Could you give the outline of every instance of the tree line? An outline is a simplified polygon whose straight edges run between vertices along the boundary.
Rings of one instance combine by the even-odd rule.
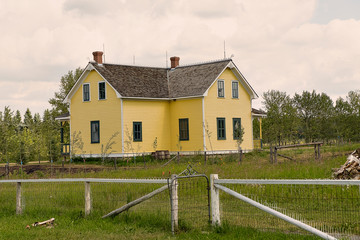
[[[339,97],[334,103],[330,97],[324,93],[317,93],[314,89],[312,92],[304,91],[300,94],[296,93],[292,97],[285,92],[274,90],[269,90],[263,94],[263,105],[267,114],[262,123],[263,141],[266,143],[272,143],[280,145],[291,143],[323,141],[326,143],[339,143],[351,141],[360,141],[360,133],[359,129],[360,123],[360,90],[350,91],[345,98]],[[258,127],[258,124],[253,125]]]
[[[54,119],[58,116],[68,112],[68,105],[62,101],[80,76],[82,72],[82,68],[78,68],[73,71],[70,71],[61,77],[59,91],[55,93],[53,98],[48,100],[52,108],[45,110],[42,116],[37,112],[34,116],[28,108],[22,117],[20,111],[14,111],[7,106],[0,113],[0,162],[5,162],[7,163],[15,161],[20,164],[24,164],[30,161],[39,161],[43,160],[52,161],[56,161],[61,158],[60,129],[60,122]],[[65,135],[64,139],[69,139],[68,126],[66,126],[64,131]]]
[[[29,161],[38,161],[46,159],[55,161],[59,159],[60,148],[59,144],[60,139],[59,134],[59,123],[55,121],[53,116],[50,110],[45,110],[42,117],[37,112],[33,117],[31,112],[28,108],[23,116],[23,118],[18,110],[16,112],[12,111],[9,107],[5,107],[3,111],[0,114],[0,136],[2,136],[0,140],[0,158],[2,162],[11,162],[15,161],[20,164],[24,164]]]

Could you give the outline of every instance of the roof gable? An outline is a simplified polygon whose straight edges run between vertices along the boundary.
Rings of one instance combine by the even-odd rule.
[[[90,71],[95,70],[115,91],[119,98],[138,98],[161,99],[172,99],[206,96],[209,89],[226,69],[230,68],[243,86],[252,98],[257,98],[258,96],[230,58],[218,61],[186,66],[179,66],[173,69],[135,66],[112,64],[100,64],[93,62],[89,63],[80,77],[65,99],[64,101],[69,102],[74,93],[78,90],[84,80]]]
[[[212,84],[223,71],[228,64],[231,60],[227,59],[227,60],[203,64],[187,66],[182,67],[178,67],[173,70],[169,71],[169,80],[170,98],[177,98],[195,96],[203,96]]]
[[[107,83],[112,87],[119,99],[121,97],[120,93],[116,90],[112,84],[108,82],[106,78],[99,72],[96,70],[92,64],[93,63],[88,63],[81,75],[77,81],[69,92],[65,98],[63,102],[71,103],[70,102],[70,100],[72,97],[78,90],[81,86],[84,81],[91,71],[95,70],[104,80]]]

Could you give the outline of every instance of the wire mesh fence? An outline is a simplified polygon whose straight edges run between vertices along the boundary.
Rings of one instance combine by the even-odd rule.
[[[167,184],[167,179],[148,179],[138,180],[84,179],[43,179],[41,180],[8,180],[0,181],[0,213],[2,216],[7,215],[14,215],[21,208],[21,213],[32,216],[47,217],[52,217],[62,215],[71,215],[75,214],[85,216],[85,191],[85,183],[89,181],[90,189],[90,194],[91,216],[100,217],[134,200]],[[168,189],[141,204],[130,209],[126,212],[136,212],[140,214],[149,214],[161,216],[166,219],[170,219],[170,206]],[[21,194],[17,193],[17,186],[20,182]]]
[[[83,217],[89,215],[96,218],[101,218],[113,211],[126,205],[134,203],[146,195],[165,186],[165,190],[123,212],[119,217],[132,215],[164,222],[170,229],[171,223],[171,207],[169,187],[170,182],[166,179],[44,179],[30,180],[4,180],[0,181],[0,216],[10,216],[16,214],[23,214],[37,218],[51,218],[59,216],[70,216]],[[178,191],[178,205],[177,209],[178,213],[179,230],[187,230],[193,228],[199,228],[209,225],[208,184],[206,178],[180,178],[177,183]],[[91,211],[87,213],[86,206],[90,206]],[[86,189],[87,183],[90,189],[88,193]],[[90,196],[88,201],[86,195]]]
[[[91,216],[100,218],[106,214],[125,205],[132,203],[146,195],[164,186],[165,190],[151,198],[125,211],[121,216],[133,214],[151,219],[159,219],[170,228],[171,224],[173,202],[171,181],[167,179],[40,179],[36,180],[0,180],[0,215],[6,217],[20,212],[34,217],[49,218],[60,216],[87,216],[86,206],[91,206]],[[326,233],[336,237],[344,237],[348,239],[360,239],[360,181],[330,180],[252,180],[221,179],[213,181],[217,184],[224,186],[257,202]],[[176,198],[177,202],[176,206],[178,226],[180,231],[194,228],[201,229],[209,225],[209,197],[208,193],[209,185],[205,175],[191,175],[177,176],[176,180],[177,192]],[[226,222],[231,225],[246,226],[267,231],[279,231],[287,233],[309,234],[301,229],[235,198],[224,192],[220,191],[220,208],[221,222]],[[90,203],[85,197],[90,194]],[[87,183],[89,187],[90,191],[86,189]]]
[[[171,206],[177,209],[172,209],[173,211],[177,211],[178,219],[179,230],[186,230],[195,227],[200,229],[205,227],[209,225],[210,221],[210,216],[209,193],[208,191],[209,185],[206,177],[202,176],[198,176],[194,177],[186,177],[178,178],[172,185],[176,184],[177,190],[177,202],[176,206]]]
[[[277,211],[317,229],[336,237],[343,237],[347,239],[360,239],[360,182],[356,185],[348,185],[345,181],[343,185],[333,185],[334,181],[321,182],[309,181],[296,182],[296,180],[276,180],[271,183],[264,180],[257,181],[247,180],[242,183],[234,184],[230,184],[220,180],[221,185],[230,189]],[[247,226],[269,231],[296,232],[300,234],[305,234],[305,232],[299,228],[256,208],[229,195],[220,191],[220,200],[221,216],[222,220],[235,225]]]

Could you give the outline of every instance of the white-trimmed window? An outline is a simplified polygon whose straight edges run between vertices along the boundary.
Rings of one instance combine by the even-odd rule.
[[[88,83],[84,83],[83,86],[83,101],[85,102],[90,101],[90,84]]]
[[[106,86],[105,82],[100,82],[98,83],[99,95],[99,100],[103,100],[106,99]]]
[[[238,81],[232,81],[232,98],[239,98],[239,85]]]
[[[90,122],[91,128],[91,143],[100,143],[100,122],[98,121],[92,121]]]
[[[224,80],[218,80],[218,97],[224,98],[225,96],[225,89],[223,88],[225,88],[224,84],[225,86]]]

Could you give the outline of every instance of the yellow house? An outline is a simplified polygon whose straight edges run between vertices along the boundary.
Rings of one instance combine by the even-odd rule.
[[[129,154],[149,153],[158,150],[168,150],[172,152],[191,152],[198,151],[229,152],[238,150],[238,132],[241,126],[245,129],[241,148],[246,151],[254,149],[252,129],[252,99],[259,97],[231,59],[227,59],[198,64],[183,66],[179,65],[179,57],[171,57],[171,68],[156,68],[102,63],[102,52],[94,52],[94,61],[89,62],[81,76],[67,96],[64,101],[70,104],[69,115],[61,120],[70,120],[71,143],[76,142],[75,136],[81,137],[82,146],[78,150],[73,149],[73,154],[80,154],[86,157],[98,157],[105,153],[112,157],[120,157]],[[111,142],[111,149],[107,147]]]

